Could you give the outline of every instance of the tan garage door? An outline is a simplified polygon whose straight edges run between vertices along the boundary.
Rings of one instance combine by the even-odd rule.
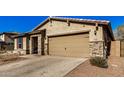
[[[86,34],[70,35],[66,36],[50,37],[49,38],[49,55],[63,56],[74,57],[89,57],[89,35],[88,33]]]

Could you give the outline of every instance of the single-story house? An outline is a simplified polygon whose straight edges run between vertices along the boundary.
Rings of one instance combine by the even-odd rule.
[[[106,57],[110,55],[111,45],[111,41],[115,41],[114,36],[112,30],[110,21],[100,20],[82,19],[65,18],[59,17],[50,17],[36,27],[34,28],[32,32],[26,33],[22,35],[16,36],[14,42],[14,47],[15,51],[17,51],[21,52],[25,54],[32,54],[47,55],[58,56],[77,57],[93,57],[95,56]]]
[[[14,36],[18,35],[18,33],[12,32],[4,32],[0,33],[0,50],[14,50]]]

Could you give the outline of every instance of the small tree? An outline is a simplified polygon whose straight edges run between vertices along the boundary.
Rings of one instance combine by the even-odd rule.
[[[121,40],[124,39],[124,25],[120,25],[122,26],[117,27],[117,39]]]

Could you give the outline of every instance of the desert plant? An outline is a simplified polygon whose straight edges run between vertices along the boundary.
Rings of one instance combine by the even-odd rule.
[[[108,68],[107,60],[101,57],[94,57],[90,58],[90,63],[93,65],[104,68]]]

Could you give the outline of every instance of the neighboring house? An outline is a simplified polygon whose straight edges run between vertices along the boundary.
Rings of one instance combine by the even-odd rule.
[[[65,18],[55,17],[50,17],[40,24],[35,28],[34,28],[32,32],[23,34],[24,35],[16,36],[15,39],[15,48],[14,46],[15,51],[23,51],[24,54],[27,54],[26,50],[27,52],[28,50],[30,54],[51,55],[58,56],[79,57],[93,57],[95,56],[106,57],[110,55],[111,43],[111,41],[114,41],[114,36],[112,31],[110,22],[108,21],[102,20],[98,20],[80,19]],[[21,40],[18,39],[22,38],[21,39]]]
[[[0,33],[0,50],[14,50],[14,36],[19,34],[11,32],[2,32],[4,33]]]

